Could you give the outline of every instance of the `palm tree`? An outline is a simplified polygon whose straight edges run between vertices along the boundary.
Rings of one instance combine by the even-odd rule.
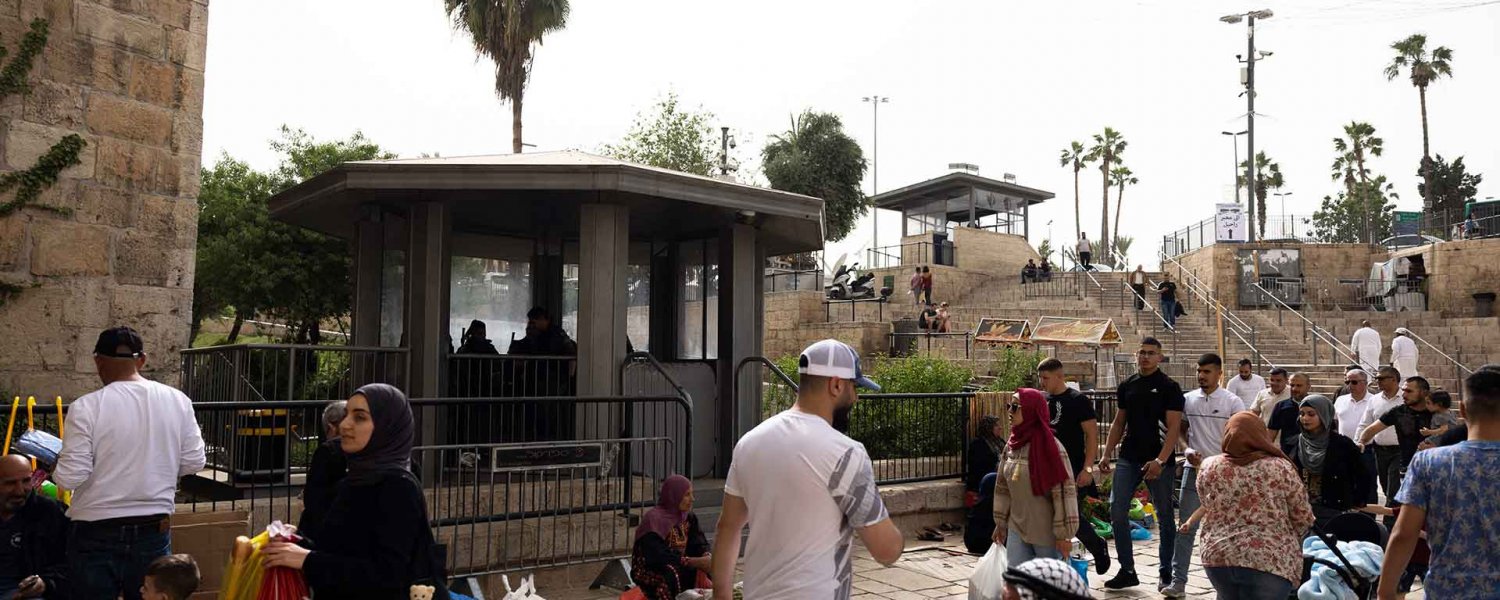
[[[1424,34],[1415,34],[1396,42],[1390,47],[1398,53],[1384,71],[1388,80],[1394,80],[1406,70],[1412,83],[1419,91],[1423,143],[1422,174],[1426,190],[1432,190],[1432,164],[1429,146],[1429,129],[1427,115],[1426,93],[1428,85],[1440,78],[1452,76],[1451,63],[1453,54],[1450,48],[1439,46],[1428,53],[1426,46],[1428,40]],[[1424,196],[1424,211],[1432,208],[1432,197],[1429,191]]]
[[[1099,161],[1102,178],[1102,212],[1101,229],[1099,235],[1102,248],[1101,257],[1108,257],[1108,242],[1105,238],[1106,233],[1110,231],[1109,224],[1108,195],[1111,183],[1110,171],[1112,163],[1116,161],[1126,148],[1127,143],[1119,132],[1107,126],[1103,133],[1093,135],[1094,144],[1089,150],[1087,157],[1088,162]]]
[[[1128,167],[1121,165],[1111,170],[1111,180],[1117,188],[1116,196],[1116,203],[1114,231],[1111,237],[1118,242],[1119,238],[1118,231],[1121,219],[1121,208],[1123,197],[1123,191],[1127,185],[1135,185],[1140,181],[1133,176],[1133,172]]]
[[[1354,182],[1368,182],[1370,172],[1366,165],[1367,158],[1381,156],[1383,151],[1383,139],[1375,137],[1375,128],[1367,122],[1352,122],[1343,127],[1346,138],[1334,138],[1333,142],[1337,155],[1332,167],[1332,178],[1337,181],[1342,177],[1350,195],[1354,195]]]
[[[1262,238],[1265,234],[1267,215],[1267,198],[1270,192],[1284,187],[1285,180],[1278,163],[1270,160],[1264,152],[1258,152],[1255,158],[1256,166],[1257,181],[1252,191],[1255,196],[1257,204],[1257,216],[1259,231]],[[1243,175],[1237,178],[1238,185],[1245,187],[1252,187],[1245,184],[1245,178]],[[1242,173],[1248,166],[1248,161],[1241,161],[1240,166]]]
[[[1062,150],[1060,158],[1060,166],[1071,166],[1074,174],[1075,192],[1075,240],[1081,237],[1081,209],[1079,187],[1079,173],[1090,161],[1083,144],[1077,141],[1072,141],[1069,147]]]
[[[477,53],[492,60],[495,65],[496,92],[502,99],[511,102],[513,136],[512,149],[515,154],[523,151],[522,109],[525,89],[528,84],[534,57],[534,45],[539,45],[545,35],[564,28],[569,14],[569,0],[444,0],[445,11],[457,29],[469,34]]]

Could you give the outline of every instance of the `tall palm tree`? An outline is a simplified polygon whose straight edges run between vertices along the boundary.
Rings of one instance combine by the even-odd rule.
[[[1263,152],[1258,152],[1255,158],[1257,181],[1252,191],[1257,203],[1257,217],[1259,232],[1262,238],[1265,234],[1267,215],[1267,197],[1271,191],[1281,189],[1285,184],[1284,176],[1280,170],[1279,164],[1272,160]],[[1245,178],[1242,174],[1236,179],[1239,186],[1248,187],[1245,182]],[[1248,168],[1248,160],[1240,163],[1241,172]]]
[[[1079,187],[1079,173],[1089,162],[1088,154],[1083,144],[1077,141],[1072,141],[1069,147],[1062,150],[1060,157],[1060,166],[1071,166],[1074,174],[1075,202],[1075,240],[1081,237],[1081,209]]]
[[[569,11],[569,0],[444,0],[445,11],[458,30],[468,33],[478,54],[495,62],[496,94],[511,103],[513,136],[512,149],[515,154],[523,151],[522,111],[525,89],[528,84],[534,57],[534,46],[540,44],[544,36],[565,27]]]
[[[1102,178],[1102,212],[1101,229],[1099,235],[1102,247],[1101,257],[1108,255],[1108,240],[1104,238],[1109,230],[1109,212],[1108,197],[1111,184],[1111,164],[1115,162],[1126,148],[1127,143],[1121,133],[1109,127],[1105,127],[1103,134],[1093,134],[1094,145],[1089,149],[1088,162],[1099,161]]]
[[[1360,206],[1364,217],[1367,241],[1372,242],[1368,211],[1364,207],[1369,206],[1369,202],[1364,196],[1373,189],[1378,189],[1378,185],[1372,188],[1370,184],[1370,171],[1367,166],[1367,158],[1381,156],[1383,151],[1383,140],[1375,135],[1375,128],[1366,122],[1352,122],[1343,128],[1346,137],[1334,138],[1334,147],[1337,154],[1332,167],[1332,179],[1337,180],[1342,179],[1346,189],[1347,197]]]
[[[1390,65],[1386,67],[1384,72],[1388,80],[1393,80],[1406,71],[1412,83],[1419,91],[1423,145],[1423,154],[1421,166],[1425,189],[1429,191],[1424,194],[1424,211],[1432,208],[1432,163],[1429,146],[1429,130],[1427,114],[1426,92],[1428,85],[1440,78],[1452,76],[1451,62],[1453,55],[1452,50],[1442,45],[1427,52],[1427,37],[1423,34],[1414,34],[1392,44],[1391,48],[1397,52]]]
[[[1122,165],[1111,170],[1111,180],[1117,188],[1116,195],[1115,224],[1112,237],[1117,243],[1119,239],[1119,228],[1122,214],[1121,209],[1123,197],[1123,191],[1127,185],[1135,185],[1140,181],[1133,174],[1132,169]]]

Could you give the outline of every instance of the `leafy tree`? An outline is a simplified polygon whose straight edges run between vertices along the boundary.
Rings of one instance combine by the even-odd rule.
[[[1132,171],[1128,167],[1121,165],[1111,170],[1110,175],[1111,182],[1117,187],[1115,218],[1114,228],[1112,238],[1119,240],[1119,228],[1124,189],[1128,185],[1134,185],[1139,183],[1138,178],[1134,177]]]
[[[772,188],[820,198],[824,201],[825,240],[832,242],[842,240],[851,232],[855,224],[870,208],[870,202],[861,189],[861,183],[867,164],[859,144],[843,131],[841,121],[837,115],[808,110],[793,118],[791,129],[772,138],[762,150],[763,168]]]
[[[712,126],[714,115],[710,112],[679,109],[679,100],[675,92],[670,92],[651,109],[638,115],[631,129],[618,145],[605,145],[602,150],[604,154],[627,161],[706,176],[712,175],[719,165],[719,136]]]
[[[1081,205],[1079,187],[1079,173],[1090,161],[1089,155],[1082,143],[1073,140],[1068,147],[1063,149],[1060,155],[1060,166],[1071,166],[1074,175],[1075,207],[1075,240],[1081,237]]]
[[[1111,184],[1111,171],[1112,165],[1125,150],[1127,143],[1121,133],[1107,126],[1102,134],[1093,134],[1094,145],[1090,149],[1087,158],[1088,162],[1098,161],[1102,179],[1102,212],[1101,229],[1098,237],[1102,240],[1109,231],[1109,212],[1108,197]],[[1103,250],[1099,256],[1108,256],[1107,243]]]
[[[1426,189],[1433,189],[1433,168],[1429,144],[1429,131],[1426,96],[1427,87],[1439,78],[1452,76],[1451,62],[1453,58],[1452,50],[1441,46],[1432,49],[1430,54],[1427,49],[1427,37],[1423,34],[1414,34],[1392,44],[1390,48],[1397,52],[1390,65],[1385,68],[1384,72],[1388,80],[1394,80],[1405,72],[1419,93],[1422,129],[1423,151],[1421,171]],[[1433,207],[1434,197],[1424,192],[1424,210],[1431,211]]]
[[[1336,181],[1342,179],[1345,185],[1347,195],[1354,196],[1356,183],[1369,183],[1370,170],[1367,166],[1367,158],[1381,156],[1383,151],[1383,139],[1375,137],[1375,128],[1366,122],[1352,122],[1343,127],[1346,138],[1334,138],[1333,143],[1337,155],[1332,167],[1332,178]]]
[[[534,46],[540,45],[544,36],[565,27],[570,9],[568,0],[444,0],[445,11],[457,29],[469,35],[478,54],[491,60],[495,65],[496,93],[511,103],[513,139],[511,148],[515,154],[523,151],[522,109],[525,89],[528,84],[534,58]]]
[[[1386,181],[1383,175],[1365,182],[1354,183],[1353,193],[1340,192],[1335,196],[1325,196],[1318,211],[1312,216],[1313,238],[1326,243],[1372,243],[1390,236],[1392,231],[1396,196],[1394,186]]]
[[[1430,213],[1451,215],[1455,217],[1460,216],[1467,203],[1476,199],[1478,186],[1482,183],[1483,175],[1468,173],[1461,156],[1449,163],[1439,154],[1431,164],[1431,188],[1425,183],[1419,183],[1419,192],[1426,198],[1431,198]],[[1419,167],[1419,175],[1423,175]]]
[[[1052,242],[1050,238],[1046,238],[1038,245],[1037,250],[1038,254],[1045,260],[1050,260],[1050,257],[1056,249],[1052,247]]]
[[[1262,239],[1265,235],[1267,215],[1267,197],[1272,190],[1280,189],[1285,186],[1285,180],[1277,162],[1270,160],[1264,152],[1258,152],[1255,158],[1256,164],[1255,172],[1257,181],[1253,191],[1257,204],[1256,208],[1259,233]],[[1248,188],[1244,174],[1237,177],[1237,185]],[[1240,171],[1244,173],[1249,164],[1248,160],[1240,162]]]
[[[197,270],[194,294],[194,334],[202,317],[233,307],[236,320],[229,339],[233,342],[244,319],[257,314],[287,324],[286,340],[298,343],[321,343],[321,323],[348,314],[350,303],[350,256],[345,241],[269,219],[267,198],[346,161],[395,158],[357,132],[344,141],[320,142],[302,131],[282,127],[282,138],[271,145],[283,156],[277,168],[267,173],[257,172],[244,163],[224,155],[212,168],[204,169],[199,200],[200,207]]]
[[[1093,255],[1098,258],[1093,259],[1094,264],[1107,266],[1115,270],[1124,270],[1128,267],[1126,262],[1130,248],[1133,242],[1133,237],[1129,236],[1115,237],[1111,245],[1115,252],[1112,256],[1103,254],[1105,246],[1102,240],[1090,240]]]

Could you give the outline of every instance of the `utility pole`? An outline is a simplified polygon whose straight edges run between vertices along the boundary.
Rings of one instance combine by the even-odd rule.
[[[1234,174],[1233,182],[1235,187],[1235,198],[1238,205],[1241,201],[1240,193],[1239,172],[1238,143],[1237,138],[1241,135],[1245,135],[1247,131],[1234,132],[1222,131],[1221,134],[1232,137],[1234,157],[1234,162],[1232,171]]]
[[[871,103],[873,109],[872,186],[871,197],[878,195],[878,108],[881,103],[888,103],[890,98],[876,95],[861,98],[863,102]],[[871,207],[871,211],[874,234],[872,238],[872,248],[878,248],[878,208]]]
[[[1247,240],[1253,242],[1256,236],[1255,225],[1255,192],[1257,188],[1254,135],[1255,99],[1255,64],[1258,59],[1255,43],[1255,22],[1257,18],[1264,19],[1270,18],[1273,14],[1271,10],[1265,9],[1246,13],[1223,16],[1220,20],[1230,24],[1236,24],[1243,20],[1247,20],[1247,35],[1248,43],[1247,54],[1244,60],[1247,66],[1245,80],[1247,103],[1247,147],[1246,184],[1251,201],[1247,202],[1250,225]]]

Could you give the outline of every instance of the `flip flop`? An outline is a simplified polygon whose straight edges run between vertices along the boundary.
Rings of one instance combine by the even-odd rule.
[[[917,539],[921,541],[935,541],[940,542],[944,540],[943,535],[930,527],[926,527],[918,534]]]

